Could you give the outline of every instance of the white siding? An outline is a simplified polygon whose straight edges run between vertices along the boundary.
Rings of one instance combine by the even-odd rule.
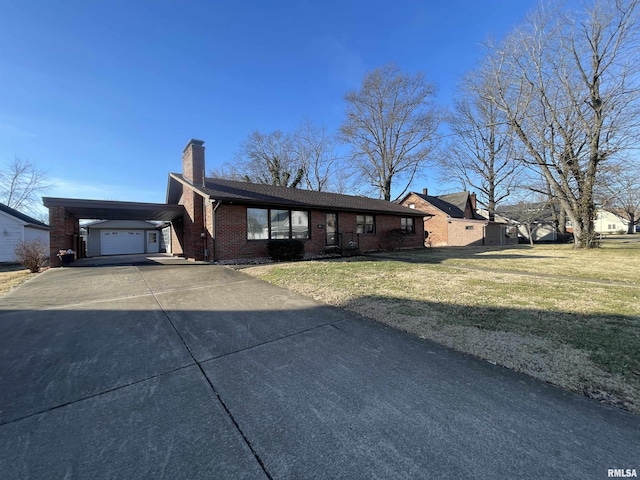
[[[599,209],[596,214],[596,217],[594,223],[594,229],[596,233],[601,233],[614,234],[621,230],[627,231],[628,227],[628,221],[620,217],[605,210]]]
[[[36,239],[41,240],[46,246],[48,250],[49,247],[49,231],[38,228],[28,226],[24,226],[24,241],[30,241]]]
[[[21,221],[1,211],[0,212],[0,262],[12,262],[16,260],[14,251],[19,241],[23,240],[23,228],[24,222]]]

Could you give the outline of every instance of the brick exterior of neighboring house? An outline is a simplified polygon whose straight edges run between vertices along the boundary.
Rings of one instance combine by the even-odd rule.
[[[423,213],[387,201],[361,197],[204,177],[205,167],[204,141],[190,140],[183,153],[183,174],[170,173],[166,203],[183,205],[186,212],[182,219],[172,222],[172,253],[198,260],[233,260],[267,256],[268,237],[274,236],[274,218],[282,215],[290,236],[294,236],[293,219],[307,219],[300,239],[305,243],[305,253],[319,253],[333,249],[340,251],[353,248],[364,251],[393,248],[418,248],[423,246]],[[254,212],[269,219],[256,234],[249,231],[250,217]],[[335,220],[337,224],[334,235],[328,234],[328,227]],[[363,221],[372,223],[362,226]]]
[[[513,239],[507,236],[506,232],[507,226],[496,222],[490,222],[476,214],[476,201],[475,194],[464,192],[438,196],[430,196],[425,188],[422,194],[414,192],[407,194],[399,203],[404,206],[428,213],[424,218],[425,244],[436,247],[441,246],[480,246],[501,245],[517,243],[517,238]]]

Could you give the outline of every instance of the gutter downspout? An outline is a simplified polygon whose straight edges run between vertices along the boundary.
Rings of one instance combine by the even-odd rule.
[[[218,201],[213,209],[212,217],[213,225],[213,241],[212,248],[213,252],[212,259],[213,262],[217,261],[217,250],[216,246],[217,242],[217,219],[216,214],[217,210],[222,203]],[[210,200],[213,204],[216,201],[212,199]]]

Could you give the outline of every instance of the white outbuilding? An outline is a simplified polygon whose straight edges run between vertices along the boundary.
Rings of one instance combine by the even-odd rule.
[[[47,253],[49,249],[49,226],[46,224],[1,203],[0,204],[0,262],[16,262],[15,249],[19,242],[40,239],[46,247]]]

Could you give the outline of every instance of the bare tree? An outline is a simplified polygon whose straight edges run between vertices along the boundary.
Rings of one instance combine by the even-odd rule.
[[[340,185],[336,180],[342,176],[338,158],[335,152],[336,141],[326,130],[325,126],[317,126],[310,120],[305,117],[293,134],[294,147],[297,155],[303,165],[305,182],[308,190],[325,191],[340,191]]]
[[[16,156],[13,161],[9,162],[3,170],[0,170],[0,202],[16,210],[26,210],[33,212],[41,201],[39,195],[43,193],[52,186],[47,177],[47,172],[38,168],[34,163],[27,159],[22,159]]]
[[[607,172],[606,180],[602,181],[598,189],[598,193],[597,197],[602,207],[628,221],[628,227],[627,234],[635,233],[635,226],[640,224],[640,190],[638,186],[640,183],[640,165],[624,163],[620,163]]]
[[[458,97],[454,103],[454,109],[447,117],[447,122],[452,132],[453,136],[437,160],[441,178],[447,181],[456,181],[464,190],[475,189],[479,194],[478,202],[486,207],[490,221],[494,221],[497,204],[509,196],[518,179],[518,174],[521,169],[520,154],[516,153],[515,143],[505,115],[491,99],[493,85],[487,83],[486,79],[472,73],[465,76],[461,84]]]
[[[423,167],[433,147],[433,136],[439,124],[440,115],[433,101],[435,87],[426,81],[423,72],[412,75],[402,73],[397,65],[389,64],[368,73],[365,77],[359,90],[350,92],[345,96],[346,106],[346,119],[340,129],[341,138],[351,145],[353,164],[358,173],[379,191],[381,199],[391,200],[392,180],[403,178],[406,183],[401,195],[405,193],[419,169]]]
[[[597,1],[578,18],[542,7],[490,54],[484,71],[487,80],[497,86],[493,100],[506,115],[508,122],[526,150],[528,161],[537,168],[549,184],[554,196],[562,206],[572,224],[576,246],[590,248],[598,245],[593,223],[595,214],[594,189],[602,164],[626,149],[638,133],[638,98],[640,91],[638,83],[638,0]]]
[[[252,132],[242,144],[235,164],[230,170],[240,177],[245,181],[296,188],[303,180],[305,170],[301,160],[297,154],[292,136],[278,130],[265,135],[257,131]]]
[[[239,181],[245,181],[244,175],[238,170],[236,165],[229,162],[225,162],[225,163],[216,168],[209,169],[206,176],[213,178],[225,179]]]

